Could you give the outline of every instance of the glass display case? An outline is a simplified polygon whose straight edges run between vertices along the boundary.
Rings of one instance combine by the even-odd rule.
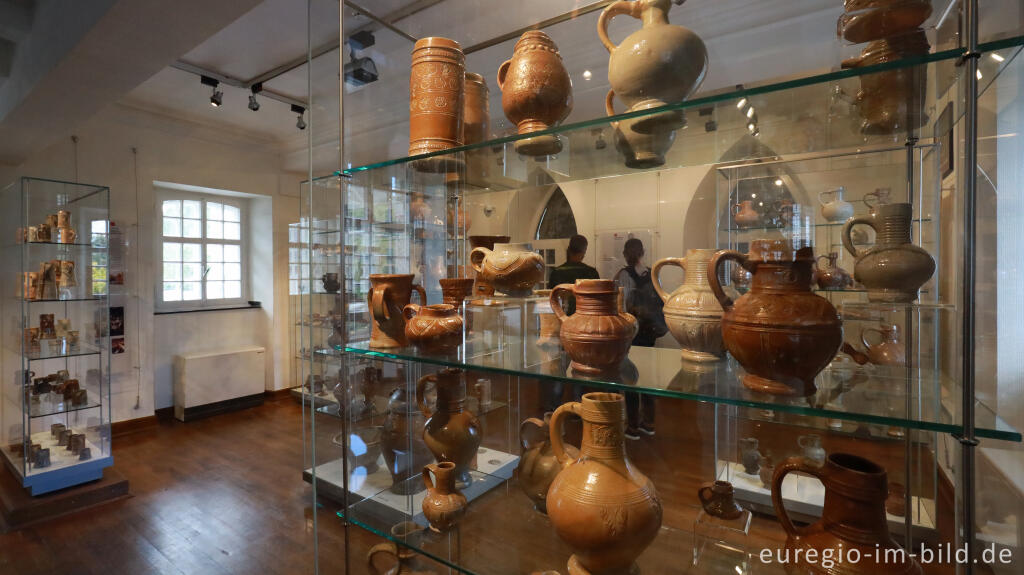
[[[2,369],[4,385],[0,403],[0,445],[6,466],[34,496],[101,478],[105,467],[112,465],[110,395],[107,258],[108,254],[109,191],[107,187],[23,177],[2,192],[4,224],[2,310],[3,334]]]
[[[607,115],[568,116],[566,91],[578,90],[577,110],[595,91],[559,81],[559,67],[572,65],[556,41],[575,25],[599,29],[627,14],[645,18],[629,30],[654,34],[669,1],[600,3],[563,17],[538,17],[534,28],[469,46],[479,70],[497,65],[503,108],[489,107],[492,127],[503,114],[515,133],[470,140],[469,121],[488,107],[471,108],[472,73],[462,82],[433,82],[416,68],[428,60],[437,70],[469,64],[447,40],[422,39],[411,50],[410,156],[350,168],[334,176],[344,207],[361,197],[370,213],[393,217],[384,229],[345,217],[339,239],[343,253],[370,252],[366,263],[345,262],[343,272],[366,283],[353,301],[369,305],[362,325],[344,342],[314,352],[339,375],[337,412],[311,414],[309,432],[320,563],[342,561],[355,574],[364,557],[381,573],[411,557],[434,562],[433,570],[475,574],[566,573],[574,574],[827,572],[845,560],[851,573],[973,572],[982,568],[943,552],[960,549],[994,573],[1012,573],[1015,565],[997,558],[1021,552],[1021,397],[1016,391],[1024,378],[1003,343],[1020,341],[1001,318],[1019,315],[1016,258],[995,246],[1013,244],[1023,178],[1016,167],[1024,121],[1022,31],[979,26],[976,2],[942,4],[962,17],[964,37],[950,40],[931,10],[899,35],[880,23],[893,15],[876,6],[840,10],[835,54],[862,53],[823,70],[702,93],[696,85],[664,101],[640,101],[670,79],[632,78],[648,92],[615,77],[624,27],[587,49],[610,52]],[[461,138],[445,147],[442,120],[424,121],[420,88],[464,106]],[[554,94],[549,122],[519,110],[522,88]],[[551,277],[588,277],[579,259],[601,277],[555,286]],[[374,542],[397,550],[388,565],[377,564]],[[985,501],[982,485],[1007,490],[1005,502]],[[711,55],[702,66],[726,69],[731,63]],[[723,15],[694,6],[706,25]],[[344,550],[322,545],[326,537],[343,539]],[[908,14],[930,3],[902,3]],[[673,41],[696,50],[692,36]],[[575,235],[589,240],[581,255]]]

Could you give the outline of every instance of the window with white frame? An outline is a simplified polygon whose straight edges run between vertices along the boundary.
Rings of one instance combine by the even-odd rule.
[[[247,299],[244,258],[245,247],[243,223],[245,200],[228,197],[213,197],[184,193],[164,193],[159,196],[159,218],[161,229],[159,246],[161,263],[159,271],[158,292],[158,309],[172,310],[239,305]]]

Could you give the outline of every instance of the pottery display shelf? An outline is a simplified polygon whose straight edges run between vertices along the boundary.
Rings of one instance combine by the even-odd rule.
[[[410,347],[374,350],[365,340],[345,345],[344,352],[370,357],[404,360],[420,363],[586,385],[609,391],[640,390],[659,396],[771,410],[809,416],[955,434],[962,428],[957,411],[949,412],[939,405],[943,395],[960,396],[960,386],[943,374],[927,368],[885,367],[873,366],[860,372],[855,379],[842,386],[831,375],[831,368],[826,368],[816,379],[818,391],[810,397],[768,395],[748,390],[738,381],[743,369],[732,359],[710,364],[694,364],[680,359],[679,349],[633,347],[618,372],[588,375],[572,371],[564,351],[537,345],[535,338],[504,336],[500,347],[482,338],[473,338],[470,332],[465,344],[448,354],[432,354]],[[978,436],[1020,442],[1023,436],[985,404],[978,401],[976,415]]]
[[[78,347],[65,353],[61,353],[51,352],[47,342],[50,341],[45,339],[40,341],[42,342],[40,351],[37,353],[26,353],[24,357],[30,361],[43,361],[53,359],[59,359],[94,355],[98,355],[102,352],[93,346],[80,343]]]
[[[40,396],[40,403],[30,403],[29,414],[31,418],[39,418],[64,413],[68,413],[86,410],[101,407],[101,403],[92,399],[96,392],[90,392],[88,403],[81,405],[74,405],[69,401],[64,401],[61,395],[54,393],[46,394],[54,397],[55,401],[48,401]]]
[[[758,232],[763,233],[781,233],[792,229],[797,226],[753,226],[747,227],[731,225],[731,226],[719,228],[719,232],[728,232],[733,234]],[[819,221],[811,225],[815,228],[842,228],[845,222],[838,222],[834,223],[825,221],[818,213],[814,215]],[[931,218],[913,218],[912,223],[916,226],[925,223],[933,222]],[[865,244],[855,244],[868,246],[873,245],[869,243]],[[841,247],[842,243],[837,243],[833,245]],[[918,229],[915,228],[915,235]]]
[[[21,457],[13,455],[5,449],[0,449],[5,457],[8,468],[12,470],[19,479],[24,478],[28,482],[33,494],[44,493],[53,489],[52,484],[60,484],[67,481],[67,477],[78,478],[83,482],[102,477],[103,469],[111,465],[112,459],[110,455],[104,455],[100,447],[88,439],[90,435],[86,434],[85,447],[90,449],[91,458],[83,461],[78,455],[74,455],[63,446],[58,446],[58,438],[52,436],[49,430],[34,433],[31,437],[31,442],[50,449],[50,465],[43,468],[37,468],[33,465],[27,467],[24,476],[20,470]],[[72,429],[77,433],[81,433],[82,429]]]

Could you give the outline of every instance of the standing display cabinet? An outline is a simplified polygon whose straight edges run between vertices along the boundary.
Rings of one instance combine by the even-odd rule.
[[[313,352],[337,383],[331,412],[311,408],[308,432],[320,572],[622,575],[640,573],[835,573],[892,573],[1015,572],[1015,564],[998,559],[1022,551],[1021,396],[1009,346],[1021,340],[1003,318],[1019,315],[1018,281],[1002,248],[1020,215],[1019,133],[1024,132],[1024,31],[984,11],[1020,18],[1020,6],[963,2],[821,3],[839,19],[835,68],[702,93],[703,75],[732,64],[695,38],[702,30],[655,32],[668,1],[598,3],[569,15],[539,18],[532,28],[464,48],[434,37],[411,44],[410,155],[348,169],[316,184],[338,190],[341,279],[354,312],[343,318],[345,338]],[[606,115],[577,116],[560,107],[594,110],[591,72],[572,68],[581,47],[559,42],[595,28],[592,50],[610,50]],[[603,279],[547,285],[576,233],[590,240],[585,259]],[[620,46],[648,43],[674,65],[652,76],[625,72],[654,64],[628,59]],[[424,121],[423,89],[438,107],[461,106],[463,126],[449,143],[441,120]],[[470,135],[488,109],[472,99],[479,70],[498,69],[481,138]],[[417,67],[427,61],[448,78],[466,73],[464,82],[434,82]],[[688,13],[709,26],[716,14],[693,5]],[[522,110],[537,94],[545,94],[548,109]],[[860,557],[876,550],[893,558],[885,565]],[[980,564],[942,554],[962,548]],[[987,489],[1007,494],[999,502],[985,495]],[[561,65],[572,82],[559,82]]]

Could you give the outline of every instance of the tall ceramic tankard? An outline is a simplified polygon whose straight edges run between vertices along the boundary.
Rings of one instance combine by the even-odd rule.
[[[913,206],[908,203],[877,204],[875,214],[851,218],[843,227],[841,236],[845,249],[855,257],[854,278],[866,287],[869,302],[914,302],[918,297],[920,287],[930,279],[935,270],[935,263],[929,252],[911,242],[911,231]],[[866,224],[876,231],[876,244],[867,250],[856,248],[850,233],[857,224]]]
[[[703,362],[714,362],[724,358],[726,350],[722,340],[721,322],[723,310],[708,282],[708,265],[716,250],[710,249],[690,249],[685,258],[667,258],[657,261],[651,270],[654,288],[665,303],[664,312],[666,322],[671,332],[682,348],[682,357],[690,361]],[[685,271],[684,283],[670,294],[663,289],[660,279],[663,266],[678,266]],[[740,296],[731,286],[722,286],[730,298],[735,299]]]
[[[403,313],[404,307],[410,303],[412,291],[416,290],[420,295],[423,304],[426,304],[426,294],[422,286],[413,285],[413,274],[370,274],[371,289],[368,294],[368,301],[373,318],[369,346],[376,348],[389,348],[408,346],[405,330],[405,317]]]
[[[425,37],[416,41],[412,53],[412,62],[410,74],[410,156],[441,151],[462,145],[465,72],[465,58],[457,41],[439,37]],[[442,155],[416,160],[413,164],[417,170],[431,172],[450,171],[454,166],[450,158]]]

